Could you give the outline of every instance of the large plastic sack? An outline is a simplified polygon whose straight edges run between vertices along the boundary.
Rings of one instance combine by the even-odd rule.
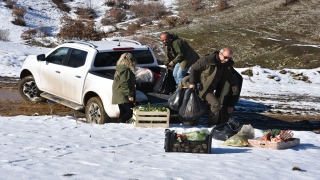
[[[152,71],[148,69],[139,67],[136,67],[135,72],[136,79],[136,83],[153,83],[154,79],[154,77]]]
[[[184,88],[182,88],[178,90],[168,99],[168,106],[172,109],[178,111],[182,104],[184,97],[185,91],[188,89]]]
[[[212,130],[213,133],[212,136],[214,139],[226,141],[229,138],[236,134],[240,131],[241,127],[240,123],[232,118],[231,117],[228,121],[228,122],[223,123],[219,125],[214,126]]]
[[[174,92],[176,88],[176,84],[171,70],[166,69],[166,70],[161,72],[161,76],[156,83],[153,89],[154,92],[162,94],[169,94],[170,92]]]
[[[248,139],[253,139],[254,137],[254,128],[250,125],[243,125],[240,131],[236,134],[225,141],[224,140],[223,145],[239,147],[244,147],[249,145]]]
[[[200,130],[195,131],[184,133],[182,133],[182,135],[186,135],[187,139],[187,140],[192,141],[202,141],[206,140],[206,138],[209,134],[209,133],[208,129],[202,129]]]
[[[195,90],[190,88],[185,91],[183,101],[181,106],[179,109],[179,113],[178,117],[180,121],[185,122],[189,122],[197,119],[197,118],[202,116],[202,115],[206,110],[206,104],[203,102],[202,101],[195,91]]]

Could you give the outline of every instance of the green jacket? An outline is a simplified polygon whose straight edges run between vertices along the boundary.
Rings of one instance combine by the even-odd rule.
[[[217,61],[221,61],[220,60],[218,56],[219,51],[216,51],[216,52],[210,55],[205,56],[201,58],[191,67],[189,77],[189,83],[191,83],[195,84],[201,82],[203,86],[203,88],[199,93],[199,97],[203,98],[204,93],[208,90],[216,75],[217,69],[217,64],[216,66]],[[231,84],[234,85],[233,77],[232,77],[231,73],[231,69],[234,63],[234,61],[233,60],[229,60],[225,65],[226,65],[225,70],[219,82],[219,84],[216,84],[217,89],[220,86],[218,85],[227,81]]]
[[[179,36],[175,34],[171,34],[171,38],[168,43],[165,44],[165,48],[166,56],[165,65],[169,64],[170,60],[174,62],[174,64],[180,63],[181,68],[182,70],[186,70],[187,69],[199,59],[199,56],[192,48],[184,39],[179,38]]]
[[[112,97],[112,104],[119,104],[126,103],[130,102],[128,98],[130,97],[134,97],[135,81],[135,74],[127,67],[123,65],[118,65],[116,68],[116,72],[115,72],[113,84],[112,89],[113,92]]]

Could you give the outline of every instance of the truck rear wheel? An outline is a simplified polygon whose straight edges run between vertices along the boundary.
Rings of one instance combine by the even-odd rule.
[[[25,101],[39,102],[43,102],[45,99],[41,97],[40,96],[41,91],[38,88],[35,81],[34,77],[31,75],[29,76],[27,76],[21,79],[18,85],[18,90],[23,99],[27,100]]]
[[[86,120],[88,123],[98,124],[102,124],[106,123],[106,120],[108,117],[104,109],[102,102],[100,98],[96,96],[97,97],[94,97],[90,98],[86,104],[85,108],[85,112]]]

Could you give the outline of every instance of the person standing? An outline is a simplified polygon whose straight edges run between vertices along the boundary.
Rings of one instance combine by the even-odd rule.
[[[167,32],[161,32],[160,37],[161,41],[164,43],[166,56],[165,64],[168,69],[168,66],[174,67],[173,71],[173,75],[177,86],[181,81],[183,77],[184,78],[192,64],[194,64],[199,58],[199,56],[185,40],[181,38],[176,34]]]
[[[112,87],[112,104],[118,104],[120,112],[118,123],[123,123],[127,122],[131,117],[132,119],[133,112],[132,108],[134,107],[135,82],[135,76],[134,72],[136,64],[136,61],[131,53],[125,53],[123,54],[122,54],[117,62],[116,70],[114,75],[114,79]]]
[[[187,87],[195,89],[197,84],[202,84],[197,88],[199,91],[199,97],[207,101],[210,106],[210,112],[208,116],[208,125],[210,126],[218,123],[218,118],[216,118],[217,113],[220,109],[221,105],[214,93],[218,86],[223,81],[227,81],[230,85],[233,92],[237,90],[231,73],[231,69],[235,62],[232,59],[233,53],[231,49],[227,48],[224,48],[219,51],[217,51],[212,54],[203,57],[199,59],[196,63],[191,66],[190,71],[190,75],[184,78],[181,83],[181,87]]]

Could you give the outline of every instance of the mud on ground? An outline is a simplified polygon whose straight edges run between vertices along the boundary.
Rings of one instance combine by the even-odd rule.
[[[240,101],[237,110],[234,115],[235,119],[239,120],[240,123],[245,124],[250,124],[254,127],[263,129],[274,128],[298,130],[309,130],[320,134],[320,114],[314,110],[298,109],[294,108],[290,109],[285,103],[281,104],[275,109],[271,108],[267,111],[264,107],[270,107],[267,105],[259,109],[256,105]],[[49,115],[66,116],[73,116],[77,119],[83,119],[85,114],[62,105],[50,101],[38,103],[24,101],[22,98],[18,100],[13,100],[16,98],[0,96],[0,116],[16,116],[20,115],[35,116]],[[5,90],[13,93],[11,95],[19,97],[20,96],[17,91],[17,87],[19,80],[15,78],[0,77],[0,92]],[[272,99],[281,102],[285,100],[288,101],[292,100],[303,99],[303,97],[280,97],[274,98],[274,95]],[[241,97],[244,98],[257,99],[257,98],[266,100],[269,98],[253,97]],[[178,122],[177,118],[172,118],[170,122]],[[256,107],[252,109],[250,106]],[[320,102],[320,100],[314,99],[315,100]],[[289,110],[292,113],[288,113]]]

